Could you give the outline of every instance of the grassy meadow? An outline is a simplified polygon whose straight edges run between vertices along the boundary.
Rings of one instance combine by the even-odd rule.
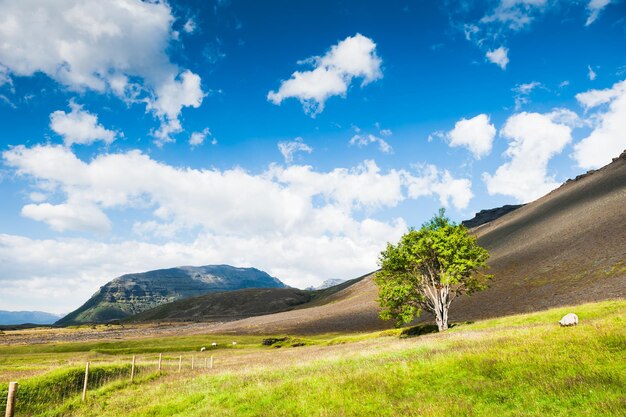
[[[389,416],[471,416],[475,415],[546,416],[626,416],[626,301],[608,301],[471,323],[458,324],[445,333],[412,336],[401,330],[347,335],[330,334],[304,338],[295,337],[280,343],[281,348],[261,346],[262,336],[188,336],[148,339],[0,347],[0,393],[6,390],[7,377],[22,376],[18,380],[23,388],[18,395],[18,415],[75,416]],[[86,403],[80,402],[81,361],[91,360],[104,376],[91,387]],[[116,374],[128,372],[129,354],[136,354],[143,369],[133,384]],[[577,327],[561,328],[556,322],[567,312],[577,312],[581,321]],[[167,364],[161,377],[154,372],[156,347],[165,353]],[[209,344],[212,339],[221,344],[216,349],[200,353],[197,347]],[[202,366],[207,354],[215,357],[215,367],[207,370]],[[184,370],[178,375],[178,355],[184,355]],[[190,370],[190,358],[193,354],[197,369]],[[68,386],[55,392],[52,386]],[[34,392],[50,392],[34,398]],[[423,333],[424,327],[409,333]],[[229,343],[237,339],[236,347]]]

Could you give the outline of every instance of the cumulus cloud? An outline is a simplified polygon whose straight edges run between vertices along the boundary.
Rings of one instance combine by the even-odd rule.
[[[500,133],[510,142],[505,154],[510,160],[499,167],[493,175],[484,172],[483,177],[490,195],[499,194],[512,196],[520,202],[528,202],[540,197],[557,187],[559,183],[553,177],[548,175],[548,163],[551,158],[561,152],[572,139],[572,123],[577,123],[577,116],[569,110],[560,109],[546,114],[522,112],[509,117]]]
[[[381,61],[376,52],[376,45],[373,40],[360,34],[348,37],[332,47],[324,56],[315,56],[299,62],[303,64],[312,64],[314,69],[306,71],[297,71],[292,74],[290,79],[283,81],[277,91],[270,91],[267,96],[268,100],[277,105],[287,98],[296,98],[301,102],[306,113],[314,116],[323,111],[326,100],[334,95],[345,96],[354,78],[362,78],[361,87],[382,78]]]
[[[457,121],[453,129],[445,133],[439,133],[438,136],[442,136],[448,143],[452,147],[464,147],[471,151],[475,158],[479,159],[487,155],[491,152],[493,140],[497,131],[494,126],[490,121],[490,117],[485,114],[480,114],[470,119],[462,119]]]
[[[588,26],[595,22],[599,16],[600,12],[607,6],[611,3],[611,0],[590,0],[587,5],[587,9],[589,14],[587,19],[585,25]]]
[[[471,181],[468,179],[456,179],[446,170],[440,170],[436,166],[429,164],[417,166],[420,175],[408,177],[408,195],[412,198],[436,194],[438,195],[440,203],[445,207],[452,205],[458,209],[466,209],[473,196],[471,189]]]
[[[96,115],[84,110],[82,106],[78,105],[74,101],[70,101],[69,105],[71,110],[69,113],[60,110],[53,112],[50,116],[50,128],[56,133],[62,137],[65,145],[80,144],[88,145],[98,141],[102,141],[109,145],[116,139],[117,133],[114,131],[106,129],[99,123]]]
[[[497,65],[502,69],[505,70],[509,62],[508,53],[508,49],[502,46],[496,49],[487,51],[486,56],[487,60]]]
[[[592,90],[577,94],[576,98],[586,111],[595,111],[590,118],[596,123],[591,133],[575,145],[573,157],[580,167],[588,169],[600,167],[610,162],[612,158],[618,156],[626,147],[626,90],[626,80],[614,84],[611,88],[600,90]]]
[[[172,225],[178,230],[197,226],[214,233],[243,233],[247,234],[308,229],[325,224],[310,221],[329,206],[336,208],[342,215],[350,217],[354,210],[392,207],[405,200],[406,185],[415,183],[416,176],[406,170],[391,170],[384,174],[373,160],[350,169],[338,168],[328,172],[316,172],[309,166],[270,167],[263,173],[255,175],[238,168],[223,171],[178,168],[158,162],[138,151],[100,155],[89,162],[83,162],[70,149],[59,146],[41,145],[30,148],[20,145],[3,152],[5,163],[19,174],[34,180],[33,188],[58,200],[65,195],[67,205],[72,206],[76,202],[97,207],[102,210],[132,208],[151,210],[155,221]],[[72,228],[67,220],[69,207],[55,208],[45,206],[45,215],[37,215],[41,220],[59,229],[80,229],[83,222],[77,215],[77,227]],[[344,227],[340,221],[331,228],[317,231],[337,233]],[[439,191],[433,188],[432,195]]]
[[[294,140],[287,142],[279,142],[277,145],[279,150],[283,156],[286,164],[292,163],[294,154],[298,152],[304,152],[310,154],[313,150],[313,148],[303,142],[303,138],[299,137]]]
[[[309,166],[295,165],[286,166],[272,165],[262,172],[254,174],[239,168],[225,170],[176,167],[159,162],[138,151],[101,154],[88,161],[80,160],[69,147],[39,144],[33,147],[17,146],[1,153],[6,165],[32,184],[33,201],[22,208],[23,216],[42,222],[59,231],[76,230],[106,234],[113,222],[107,214],[130,209],[144,216],[135,223],[136,238],[122,241],[117,236],[108,243],[87,239],[60,238],[55,240],[35,239],[12,235],[0,235],[0,260],[3,266],[2,283],[4,297],[28,289],[34,301],[54,291],[77,305],[106,281],[119,274],[174,265],[220,263],[259,267],[295,286],[314,285],[331,276],[352,277],[375,269],[377,255],[387,241],[393,241],[406,231],[407,225],[401,217],[378,221],[374,216],[381,208],[394,207],[408,199],[435,197],[444,205],[464,209],[471,198],[471,182],[466,179],[456,179],[447,171],[430,166],[409,170],[381,170],[374,161],[365,161],[355,167],[318,171]],[[167,235],[167,243],[149,243],[143,240]],[[81,288],[80,292],[67,292],[68,283]],[[190,230],[195,236],[188,240]]]
[[[187,70],[181,70],[169,60],[166,51],[173,36],[171,27],[174,19],[169,5],[163,1],[119,0],[104,2],[96,0],[61,0],[53,2],[42,2],[34,0],[25,0],[17,2],[0,2],[0,64],[10,76],[31,76],[37,73],[43,73],[73,91],[91,90],[101,93],[112,93],[129,103],[145,103],[163,125],[155,133],[157,143],[161,144],[172,140],[170,136],[181,131],[179,116],[183,107],[199,107],[204,96],[199,76]]]
[[[211,136],[210,128],[206,128],[199,132],[193,132],[190,137],[188,142],[189,144],[192,148],[203,144],[207,137]]]

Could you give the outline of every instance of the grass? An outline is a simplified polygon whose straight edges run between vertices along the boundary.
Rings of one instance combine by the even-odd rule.
[[[123,382],[107,384],[90,392],[88,403],[82,404],[76,395],[62,402],[50,397],[45,415],[86,416],[348,416],[374,415],[379,416],[472,416],[476,415],[511,416],[626,416],[626,301],[610,301],[457,325],[444,334],[427,334],[429,329],[423,327],[404,333],[400,330],[352,335],[322,335],[305,339],[308,346],[275,348],[257,346],[254,338],[240,349],[225,349],[215,372],[194,374],[187,377],[172,375],[157,379],[147,377],[142,383],[130,384]],[[580,316],[580,325],[562,329],[556,323],[564,314],[573,311]],[[55,377],[51,373],[29,381],[34,387],[51,383]]]

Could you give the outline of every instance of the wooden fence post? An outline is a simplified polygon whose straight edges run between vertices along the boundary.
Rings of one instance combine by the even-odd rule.
[[[193,371],[194,367],[194,356],[192,356],[191,359],[191,368]]]
[[[208,368],[208,357],[205,357],[205,368]]]
[[[131,371],[130,382],[132,383],[134,378],[135,370],[135,355],[132,356]]]
[[[10,382],[9,385],[8,391],[6,408],[5,417],[13,417],[15,410],[15,403],[18,386],[18,382]]]
[[[182,355],[180,355],[179,358],[179,367],[178,372],[180,373],[182,369]]]
[[[158,372],[161,373],[162,365],[162,353],[159,354],[158,367]]]
[[[83,386],[82,399],[83,403],[86,399],[87,389],[88,384],[89,368],[89,362],[86,363],[84,382]]]
[[[213,369],[213,356],[211,356],[210,359],[210,369]]]

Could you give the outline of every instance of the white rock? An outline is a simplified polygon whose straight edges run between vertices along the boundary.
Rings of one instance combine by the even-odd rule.
[[[569,313],[564,316],[558,323],[562,326],[572,326],[577,325],[579,320],[577,315],[573,313]]]

